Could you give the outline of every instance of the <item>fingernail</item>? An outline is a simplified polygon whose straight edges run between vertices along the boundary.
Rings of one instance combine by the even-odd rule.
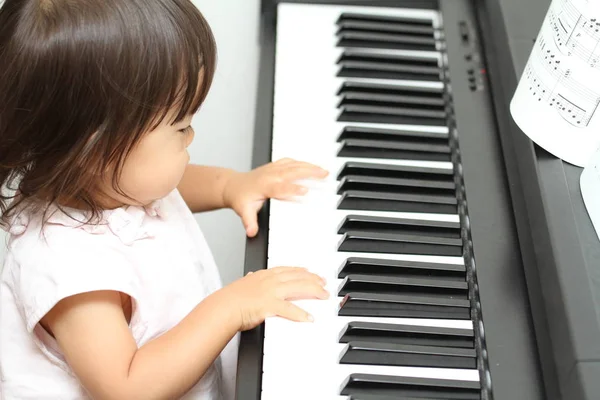
[[[307,321],[310,322],[314,322],[314,318],[313,316],[309,314],[308,316],[307,314]]]

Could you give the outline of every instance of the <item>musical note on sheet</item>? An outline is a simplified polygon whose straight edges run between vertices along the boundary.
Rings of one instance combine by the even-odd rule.
[[[584,167],[600,143],[600,6],[596,1],[576,0],[553,0],[537,38],[511,103],[511,113],[518,126],[537,144],[551,153],[567,162]]]

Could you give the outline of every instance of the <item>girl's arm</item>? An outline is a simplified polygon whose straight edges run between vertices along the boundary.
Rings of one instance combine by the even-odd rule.
[[[296,321],[308,321],[309,317],[307,313],[285,299],[290,298],[327,298],[328,294],[321,278],[301,268],[286,268],[280,267],[251,274],[212,294],[199,304],[175,327],[138,349],[130,331],[123,310],[120,293],[115,291],[99,291],[80,294],[61,300],[42,320],[42,324],[49,327],[71,368],[95,400],[147,400],[180,398],[198,381],[238,330],[250,329],[259,324],[268,316],[277,315]]]
[[[194,213],[214,210],[228,207],[225,202],[224,195],[225,187],[230,178],[239,172],[230,169],[217,167],[204,166],[189,164],[186,168],[182,179],[178,187],[179,192],[190,209]]]
[[[109,291],[97,291],[74,296],[61,301],[45,319],[72,369],[94,399],[118,400],[125,399],[164,399],[179,398],[195,384],[238,330],[241,318],[216,295],[208,298],[200,304],[179,324],[168,332],[138,349],[130,331],[124,315],[119,292]]]

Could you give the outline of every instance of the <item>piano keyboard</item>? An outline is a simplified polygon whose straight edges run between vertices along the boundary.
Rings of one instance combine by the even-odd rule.
[[[261,400],[326,399],[382,400],[389,399],[481,399],[481,390],[477,336],[472,317],[472,290],[464,260],[464,232],[468,229],[460,215],[460,176],[451,137],[452,107],[444,74],[444,40],[440,32],[441,19],[437,11],[375,7],[292,4],[278,4],[272,148],[272,161],[288,157],[315,163],[331,171],[325,181],[303,182],[311,191],[295,201],[270,201],[267,268],[283,265],[303,266],[324,277],[331,295],[329,300],[301,300],[295,302],[314,316],[314,323],[301,324],[271,317],[265,323]]]

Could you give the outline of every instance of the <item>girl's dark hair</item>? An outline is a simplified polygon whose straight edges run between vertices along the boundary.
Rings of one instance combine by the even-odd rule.
[[[39,199],[50,203],[64,198],[82,204],[96,217],[101,213],[97,200],[98,182],[90,176],[101,176],[109,168],[117,169],[111,184],[118,190],[117,183],[124,160],[145,132],[152,130],[175,110],[174,123],[197,111],[204,100],[212,82],[216,60],[216,46],[210,27],[192,2],[188,0],[6,0],[0,11],[0,185],[16,192],[16,196],[3,189],[0,195],[0,226],[8,227],[11,216],[21,203]]]

